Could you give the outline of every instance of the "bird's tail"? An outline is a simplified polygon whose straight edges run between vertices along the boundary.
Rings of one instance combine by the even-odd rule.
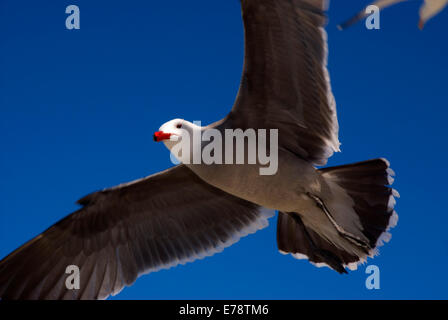
[[[280,252],[289,253],[300,259],[307,259],[319,266],[326,265],[341,273],[346,273],[345,268],[356,269],[358,263],[365,261],[368,256],[373,257],[377,252],[377,247],[390,240],[389,229],[397,224],[398,216],[394,210],[395,198],[399,194],[389,186],[393,183],[393,172],[389,167],[389,162],[384,159],[376,159],[348,165],[326,168],[319,170],[323,178],[324,187],[320,195],[307,194],[315,202],[316,206],[315,212],[291,213],[278,212],[277,241]],[[314,220],[316,216],[320,216],[319,220]]]

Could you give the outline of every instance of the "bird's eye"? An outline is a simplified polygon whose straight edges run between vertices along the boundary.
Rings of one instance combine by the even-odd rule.
[[[181,127],[182,129],[182,124],[180,123],[176,125],[176,128],[180,129]]]

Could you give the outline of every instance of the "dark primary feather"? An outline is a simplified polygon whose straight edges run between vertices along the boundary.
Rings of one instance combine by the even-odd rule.
[[[245,32],[245,56],[243,73],[239,92],[233,108],[228,118],[233,127],[250,128],[279,129],[279,147],[286,149],[317,165],[324,165],[333,152],[339,150],[337,117],[334,99],[331,90],[328,73],[326,68],[327,58],[326,32],[323,28],[326,20],[324,13],[328,1],[318,0],[241,0]]]
[[[6,299],[102,299],[117,293],[125,286],[132,284],[140,274],[158,270],[197,259],[217,252],[230,245],[242,237],[267,225],[267,215],[260,213],[260,208],[256,205],[223,192],[205,183],[187,168],[182,165],[134,182],[91,194],[78,201],[83,207],[60,221],[9,255],[0,262],[0,298]],[[68,265],[77,265],[80,269],[80,290],[67,290],[65,284],[67,276],[65,270]]]

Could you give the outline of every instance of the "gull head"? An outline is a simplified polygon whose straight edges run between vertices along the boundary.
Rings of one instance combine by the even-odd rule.
[[[180,119],[175,119],[167,122],[162,125],[157,132],[154,133],[153,137],[154,141],[159,142],[163,141],[166,146],[171,150],[174,145],[178,143],[187,136],[191,139],[194,130],[201,130],[201,127],[190,122],[186,120]]]

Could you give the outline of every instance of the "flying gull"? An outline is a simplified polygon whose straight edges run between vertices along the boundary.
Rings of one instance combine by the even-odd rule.
[[[418,27],[422,30],[427,21],[436,15],[446,7],[448,3],[448,0],[424,0],[424,2],[420,8],[419,13],[419,17]],[[339,29],[344,29],[354,24],[363,19],[368,15],[364,9],[363,9],[350,19],[343,23],[338,26]],[[385,8],[398,3],[403,2],[409,0],[378,0],[370,4],[377,6],[381,10]]]
[[[203,128],[182,119],[171,120],[160,127],[154,136],[156,141],[162,141],[171,150],[176,144],[174,135],[182,142],[182,133],[212,129],[223,132],[227,129],[255,129],[278,130],[278,171],[271,175],[261,175],[259,159],[256,164],[197,164],[183,163],[145,178],[89,194],[77,202],[81,207],[11,253],[0,262],[0,298],[5,299],[104,299],[130,285],[141,275],[215,254],[247,235],[267,226],[269,218],[278,210],[277,241],[279,251],[299,259],[306,259],[318,266],[327,266],[343,274],[376,254],[378,246],[391,237],[387,230],[396,224],[397,216],[394,210],[396,191],[391,188],[393,173],[386,159],[376,159],[342,166],[319,169],[335,151],[339,151],[338,128],[335,103],[330,86],[327,68],[326,19],[327,1],[321,0],[241,0],[245,34],[245,56],[241,84],[233,108],[224,119]],[[80,267],[80,289],[68,289],[66,268],[73,265]]]

